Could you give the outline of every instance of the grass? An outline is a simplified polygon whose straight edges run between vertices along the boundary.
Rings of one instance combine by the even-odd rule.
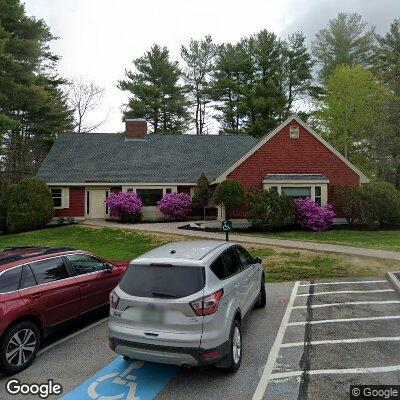
[[[174,241],[188,240],[186,237],[153,233],[145,233],[126,229],[110,228],[97,228],[78,226],[66,226],[11,235],[0,236],[0,249],[4,247],[34,245],[57,246],[69,246],[90,251],[109,260],[130,260],[162,244]],[[277,247],[267,246],[245,245],[253,255],[261,257],[266,270],[266,282],[272,282],[353,276],[380,276],[391,270],[400,270],[400,262],[386,260],[370,259],[352,256],[348,256],[302,250],[291,251]]]
[[[260,233],[252,233],[252,235],[275,238],[280,238],[305,241],[319,242],[358,247],[389,250],[396,251],[400,251],[400,230],[358,230],[346,228],[335,228],[325,232],[292,231],[288,232]]]

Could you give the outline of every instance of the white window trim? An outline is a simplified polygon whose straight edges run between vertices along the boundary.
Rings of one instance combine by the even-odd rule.
[[[296,181],[295,183],[292,181],[278,181],[274,182],[267,183],[263,182],[263,189],[268,190],[272,187],[277,187],[278,193],[282,195],[282,187],[311,187],[311,200],[315,201],[315,187],[317,186],[321,187],[321,205],[327,204],[328,200],[328,185],[325,180],[320,182],[314,181],[313,182],[307,181]]]
[[[60,189],[61,191],[61,206],[56,207],[55,205],[54,209],[64,209],[69,208],[69,187],[52,187],[49,189]]]

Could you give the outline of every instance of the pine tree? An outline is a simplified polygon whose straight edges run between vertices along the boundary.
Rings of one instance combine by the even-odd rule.
[[[0,68],[1,72],[0,77],[0,137],[1,141],[0,156],[2,175],[1,184],[5,185],[35,173],[41,162],[51,145],[53,139],[58,132],[72,129],[72,114],[68,108],[61,88],[64,82],[55,74],[58,58],[49,50],[49,42],[54,39],[44,21],[35,19],[27,16],[24,7],[19,0],[0,0]]]
[[[188,47],[181,46],[181,56],[185,63],[185,68],[183,73],[183,77],[189,92],[191,106],[194,110],[194,115],[193,119],[195,124],[196,134],[204,134],[206,126],[207,107],[212,100],[211,96],[210,81],[210,76],[216,52],[216,47],[212,42],[211,36],[207,36],[202,40],[191,40]]]
[[[126,71],[125,75],[127,79],[119,81],[118,86],[121,90],[130,92],[132,96],[129,100],[124,113],[124,118],[145,118],[152,127],[152,133],[170,134],[173,133],[183,133],[187,128],[188,120],[187,101],[185,97],[185,88],[181,86],[178,81],[182,75],[177,62],[170,61],[169,56],[169,50],[165,47],[162,48],[156,44],[141,57],[134,60],[135,71]]]
[[[339,13],[335,19],[329,21],[328,27],[322,29],[316,34],[315,39],[312,43],[312,48],[313,54],[320,67],[319,76],[321,81],[324,82],[331,75],[338,65],[350,65],[358,64],[364,67],[371,67],[373,52],[375,44],[375,33],[374,28],[369,27],[359,14],[355,13]]]

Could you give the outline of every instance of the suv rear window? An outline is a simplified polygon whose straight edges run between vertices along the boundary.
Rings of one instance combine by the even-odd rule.
[[[188,296],[197,292],[204,288],[205,284],[204,273],[204,267],[172,266],[139,265],[130,265],[119,284],[120,288],[126,293],[133,296],[159,298],[179,298]]]

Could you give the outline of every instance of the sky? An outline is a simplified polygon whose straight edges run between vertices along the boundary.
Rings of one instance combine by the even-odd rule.
[[[180,46],[188,43],[191,38],[200,39],[210,33],[215,43],[234,42],[245,36],[253,34],[262,29],[272,31],[282,38],[297,31],[303,31],[310,43],[317,31],[322,28],[341,11],[360,13],[381,34],[386,33],[393,18],[400,18],[400,0],[207,0],[195,1],[183,0],[25,0],[26,9],[28,14],[45,20],[53,35],[60,37],[50,45],[53,51],[61,57],[58,70],[61,76],[69,78],[82,78],[105,88],[105,94],[101,106],[91,116],[93,122],[101,121],[108,113],[108,120],[98,129],[104,132],[124,131],[121,109],[128,98],[128,93],[120,91],[116,86],[119,79],[123,79],[125,69],[132,69],[132,60],[139,57],[155,43],[169,47],[172,60],[179,60]]]

